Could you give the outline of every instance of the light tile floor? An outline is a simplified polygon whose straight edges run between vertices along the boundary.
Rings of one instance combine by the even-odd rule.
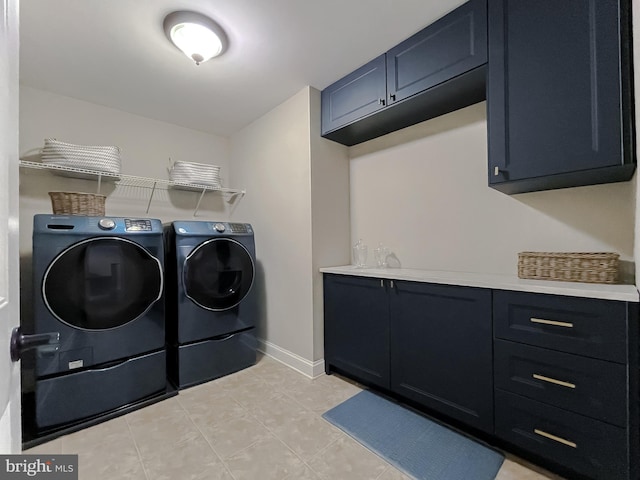
[[[24,453],[61,454],[79,454],[79,480],[408,480],[408,477],[321,418],[321,414],[360,391],[359,387],[336,376],[323,376],[312,380],[268,357],[262,357],[254,367],[183,391],[177,396],[129,414],[57,439],[29,450]],[[496,480],[538,480],[559,478],[508,456]]]

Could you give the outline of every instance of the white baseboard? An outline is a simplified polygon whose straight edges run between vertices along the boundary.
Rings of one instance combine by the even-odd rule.
[[[314,378],[324,374],[324,359],[313,362],[263,339],[257,338],[258,343],[257,350],[310,378]]]

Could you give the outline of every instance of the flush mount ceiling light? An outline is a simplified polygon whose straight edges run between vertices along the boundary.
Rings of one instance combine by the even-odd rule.
[[[196,12],[188,11],[177,11],[166,16],[163,24],[166,35],[172,43],[194,61],[197,65],[223,53],[227,45],[227,38],[221,27],[210,18]]]

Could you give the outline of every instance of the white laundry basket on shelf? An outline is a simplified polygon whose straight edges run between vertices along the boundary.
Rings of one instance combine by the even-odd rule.
[[[68,143],[49,138],[44,140],[44,146],[42,150],[42,163],[47,165],[86,170],[116,176],[120,174],[121,170],[121,160],[119,147],[115,146],[87,146]]]
[[[169,177],[171,181],[179,183],[203,185],[217,188],[221,187],[220,174],[220,166],[192,162],[176,161],[169,169]]]

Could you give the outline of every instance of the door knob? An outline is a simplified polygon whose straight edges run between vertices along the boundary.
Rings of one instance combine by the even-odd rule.
[[[11,360],[15,362],[21,359],[23,353],[29,350],[46,346],[48,351],[57,351],[59,348],[60,333],[56,332],[37,334],[26,335],[21,333],[21,327],[17,327],[13,329],[10,342],[10,350]]]

